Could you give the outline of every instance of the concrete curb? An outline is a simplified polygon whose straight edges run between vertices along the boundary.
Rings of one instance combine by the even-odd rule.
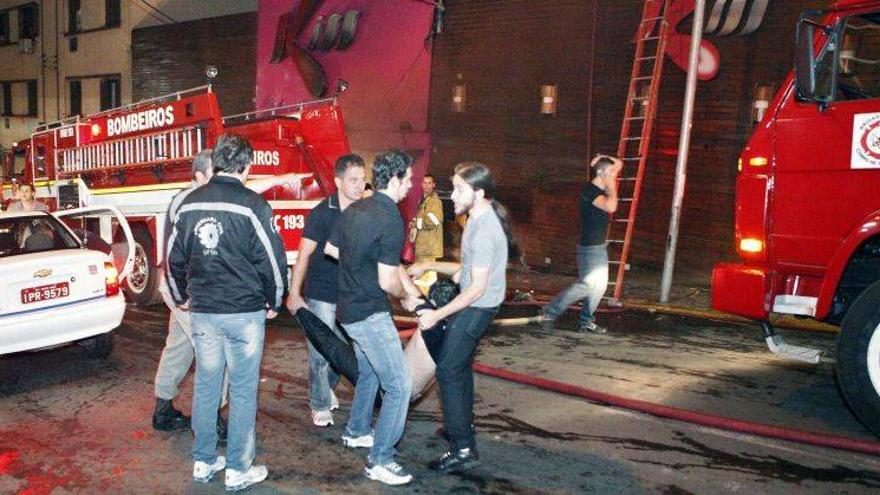
[[[636,298],[623,299],[623,307],[655,313],[671,314],[715,320],[753,326],[759,330],[757,322],[744,318],[712,310],[700,309],[656,303],[649,300]],[[839,333],[839,328],[835,326],[810,319],[802,319],[789,316],[771,316],[771,323],[778,328],[785,328],[805,331],[835,333]]]

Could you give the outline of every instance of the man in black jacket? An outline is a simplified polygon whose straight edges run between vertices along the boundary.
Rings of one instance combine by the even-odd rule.
[[[253,147],[241,136],[225,135],[220,137],[212,155],[215,174],[208,184],[193,191],[181,203],[173,220],[167,259],[168,285],[174,301],[182,308],[190,311],[193,338],[196,350],[196,370],[192,424],[195,436],[193,477],[195,481],[208,482],[216,472],[226,468],[225,485],[228,490],[237,490],[264,480],[267,475],[266,466],[252,464],[256,447],[255,424],[260,363],[263,347],[265,320],[274,318],[282,306],[287,282],[287,267],[283,243],[273,228],[271,208],[262,197],[244,186],[252,163]],[[227,365],[229,376],[229,397],[228,466],[225,458],[216,454],[217,434],[215,428],[223,371]]]

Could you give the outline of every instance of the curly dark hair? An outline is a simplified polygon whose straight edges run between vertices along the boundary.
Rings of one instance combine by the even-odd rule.
[[[245,138],[241,136],[232,134],[225,134],[219,137],[212,153],[212,161],[215,173],[222,173],[241,174],[252,163],[253,157],[253,148],[250,142]]]
[[[446,305],[459,295],[460,289],[458,285],[450,279],[439,279],[433,284],[432,284],[428,292],[428,299],[438,308]]]
[[[397,149],[392,149],[379,154],[375,157],[372,168],[373,178],[373,184],[376,190],[382,190],[387,189],[388,184],[394,176],[401,180],[405,176],[408,169],[412,166],[413,158],[404,151]]]

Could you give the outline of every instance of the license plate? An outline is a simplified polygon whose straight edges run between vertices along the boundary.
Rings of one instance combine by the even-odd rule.
[[[21,299],[23,304],[39,302],[66,297],[69,295],[69,285],[67,281],[59,283],[42,286],[27,288],[21,290]]]

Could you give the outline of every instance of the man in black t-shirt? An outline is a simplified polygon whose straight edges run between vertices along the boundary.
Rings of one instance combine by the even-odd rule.
[[[365,169],[363,159],[357,155],[352,154],[342,156],[336,161],[334,181],[338,191],[320,202],[310,213],[306,221],[299,248],[297,261],[294,266],[290,293],[286,302],[287,307],[295,316],[298,309],[306,308],[313,313],[338,336],[342,338],[335,324],[339,274],[338,261],[324,254],[325,244],[332,231],[336,229],[343,212],[347,207],[362,198],[365,182]],[[339,375],[331,369],[327,361],[313,346],[311,342],[307,342],[309,357],[309,385],[311,417],[315,426],[328,426],[334,424],[332,410],[338,408],[339,404],[333,390],[339,381]]]
[[[582,301],[577,330],[581,332],[588,332],[600,334],[606,333],[606,329],[596,324],[594,320],[594,314],[605,292],[608,282],[608,260],[606,244],[606,236],[609,218],[616,210],[618,205],[617,184],[617,177],[622,167],[622,160],[604,155],[599,155],[589,164],[594,173],[592,181],[581,192],[580,201],[581,235],[577,248],[578,280],[553,298],[550,304],[542,311],[542,326],[546,329],[552,329],[554,321],[564,312],[567,307],[577,301]]]
[[[420,301],[420,292],[412,283],[400,263],[406,228],[396,204],[404,199],[412,184],[412,158],[402,151],[392,150],[376,156],[372,167],[375,195],[352,204],[343,214],[337,231],[332,234],[324,251],[339,258],[340,272],[337,311],[341,324],[353,341],[358,364],[358,378],[349,419],[342,439],[344,446],[370,448],[364,473],[369,478],[390,485],[408,484],[413,477],[395,460],[395,447],[403,434],[412,387],[412,380],[405,365],[402,347],[392,317],[388,295],[403,299],[407,309],[413,309]],[[375,430],[371,429],[374,401],[380,387],[384,393]]]

